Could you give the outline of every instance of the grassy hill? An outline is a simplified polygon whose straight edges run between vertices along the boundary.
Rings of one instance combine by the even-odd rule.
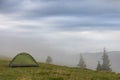
[[[58,66],[50,64],[40,63],[40,65],[39,63],[40,67],[28,67],[16,68],[12,68],[8,67],[9,61],[4,60],[0,60],[0,80],[120,80],[120,74],[117,74],[112,72],[108,72],[100,71],[102,72],[96,71],[85,69],[73,68],[62,66]]]

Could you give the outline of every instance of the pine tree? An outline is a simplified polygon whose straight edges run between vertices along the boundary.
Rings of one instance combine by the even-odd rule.
[[[104,47],[104,52],[102,58],[103,59],[102,70],[111,71],[110,64],[109,56],[108,55],[105,48]]]
[[[86,65],[84,59],[82,55],[80,55],[80,60],[78,64],[78,67],[82,68],[86,68]]]
[[[46,63],[51,64],[52,63],[52,59],[49,55],[46,60]]]
[[[99,60],[97,66],[96,70],[102,70],[102,67]]]

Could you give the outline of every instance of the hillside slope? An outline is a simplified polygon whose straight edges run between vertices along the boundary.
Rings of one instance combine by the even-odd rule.
[[[16,68],[12,68],[8,67],[9,61],[1,60],[0,61],[0,80],[120,80],[120,74],[112,73],[113,72],[108,72],[100,71],[102,72],[96,71],[85,69],[73,68],[62,66],[58,66],[50,64],[48,64],[40,63],[40,67],[28,67]]]
[[[6,56],[2,55],[0,55],[0,60],[10,60],[10,58]]]

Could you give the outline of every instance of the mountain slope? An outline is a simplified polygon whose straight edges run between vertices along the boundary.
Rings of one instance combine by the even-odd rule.
[[[0,61],[0,80],[120,80],[120,74],[117,74],[112,72],[108,72],[100,71],[102,72],[90,70],[86,69],[74,68],[62,66],[59,66],[50,64],[40,63],[40,67],[32,67],[12,68],[8,67],[9,61],[1,60]]]

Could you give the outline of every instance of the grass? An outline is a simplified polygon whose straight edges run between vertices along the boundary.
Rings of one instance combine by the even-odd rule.
[[[40,67],[26,67],[12,68],[8,67],[9,61],[1,60],[0,61],[0,80],[120,80],[120,74],[118,74],[111,72],[99,71],[95,71],[87,69],[72,68],[64,66],[59,66],[50,64],[40,63],[40,65],[39,63]]]

